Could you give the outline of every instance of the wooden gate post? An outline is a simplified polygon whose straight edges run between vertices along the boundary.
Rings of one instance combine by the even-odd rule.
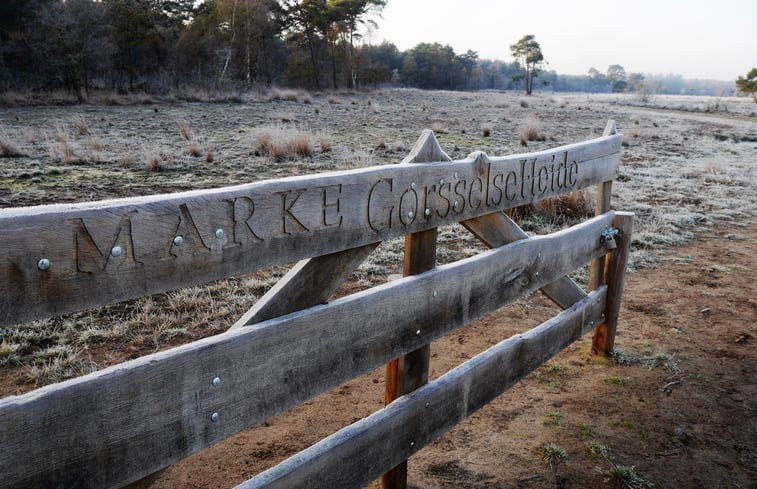
[[[386,365],[385,405],[387,405],[399,397],[428,383],[428,377],[430,354],[430,345],[426,345]],[[428,230],[407,235],[405,239],[405,251],[403,267],[403,276],[419,274],[435,267],[437,227]],[[432,131],[425,129],[409,154],[401,163],[427,163],[443,161],[452,161],[450,157],[442,150]],[[381,483],[383,489],[405,489],[407,485],[407,460],[395,467],[382,476]],[[423,218],[421,214],[415,218]]]
[[[624,283],[625,271],[630,250],[633,220],[634,214],[630,212],[624,212],[616,211],[613,224],[619,233],[614,237],[617,247],[608,256],[605,279],[608,289],[604,323],[599,325],[595,330],[592,343],[592,354],[610,354],[613,349]]]
[[[598,184],[597,192],[596,214],[597,216],[609,211],[611,208],[611,200],[612,180]],[[590,291],[595,290],[598,286],[602,284],[603,280],[606,261],[606,256],[592,261],[590,268],[590,274],[588,290]],[[608,136],[617,134],[615,121],[609,120],[604,130],[603,136]]]

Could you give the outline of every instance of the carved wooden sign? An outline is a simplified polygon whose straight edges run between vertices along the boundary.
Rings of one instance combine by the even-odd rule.
[[[477,153],[465,160],[427,164],[404,164],[281,179],[210,190],[79,204],[0,209],[0,326],[84,309],[89,306],[116,302],[334,252],[472,218],[562,194],[616,178],[622,135],[611,135],[542,152],[489,159],[484,153]]]

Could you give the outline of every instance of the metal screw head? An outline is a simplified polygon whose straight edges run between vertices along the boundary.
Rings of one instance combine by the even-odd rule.
[[[444,179],[440,179],[439,184],[440,186],[444,186],[445,182],[445,180]]]
[[[114,246],[111,251],[111,255],[114,257],[118,257],[122,255],[123,253],[123,249],[119,246]]]
[[[415,189],[416,187],[416,183],[414,182],[412,182],[410,186],[411,189]]]
[[[211,420],[212,422],[216,422],[219,420],[220,416],[218,412],[213,412],[211,416]]]
[[[459,201],[458,203],[457,199],[455,202],[454,200],[453,207],[455,209],[457,209]]]
[[[224,237],[224,230],[219,228],[219,229],[216,230],[215,233],[216,238],[221,239]]]
[[[411,221],[414,217],[414,212],[410,211],[409,213],[408,211],[408,219],[411,219]]]
[[[416,335],[420,335],[421,331],[419,328],[416,332]]]
[[[220,386],[221,384],[221,380],[219,377],[215,377],[212,381],[212,385],[216,387]]]
[[[173,240],[174,245],[179,246],[183,245],[184,244],[184,240],[182,236],[175,236]]]
[[[410,442],[410,447],[414,447],[414,442]]]
[[[458,179],[459,175],[459,173],[458,172],[454,172],[454,175],[453,175],[455,179]]]
[[[427,408],[431,405],[430,404],[429,402],[426,402],[424,407]]]
[[[424,216],[429,216],[431,213],[430,209],[425,209],[424,214],[426,215]]]
[[[44,271],[48,270],[51,266],[51,264],[50,260],[46,258],[43,258],[39,260],[37,265],[40,270]]]
[[[432,293],[432,297],[436,298],[438,296],[438,292],[437,291],[433,291]]]

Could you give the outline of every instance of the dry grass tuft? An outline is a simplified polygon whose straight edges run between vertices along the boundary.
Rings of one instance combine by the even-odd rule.
[[[520,135],[520,144],[525,147],[529,141],[546,141],[546,136],[542,134],[541,135],[533,124],[529,124]]]
[[[131,167],[134,163],[134,158],[132,155],[126,154],[127,155],[123,155],[120,159],[120,163],[122,167],[127,168]]]
[[[524,108],[528,108],[529,106],[529,105],[525,100],[521,100],[520,103],[520,107]]]
[[[281,89],[275,88],[271,88],[270,99],[273,100],[281,100],[295,102],[299,102],[299,94],[294,90]]]
[[[486,138],[491,136],[491,128],[487,126],[483,126],[485,127],[482,127],[482,136]]]
[[[82,136],[88,135],[90,131],[87,122],[82,118],[81,118],[74,121],[74,127],[76,128],[79,135]]]
[[[212,163],[214,160],[214,156],[212,150],[208,149],[205,156],[205,162],[208,163]]]
[[[182,124],[180,126],[180,133],[182,138],[186,141],[190,141],[191,139],[191,135],[187,126]]]
[[[190,142],[188,146],[188,154],[193,157],[198,157],[202,156],[202,151],[195,143],[191,142]]]
[[[11,138],[4,132],[0,130],[0,157],[21,157],[26,155],[10,140]]]
[[[298,157],[309,156],[313,156],[313,146],[310,139],[310,134],[304,131],[291,129],[280,127],[275,127],[266,129],[257,136],[257,154],[266,154],[272,157],[277,161]]]
[[[326,153],[331,152],[332,148],[332,140],[330,136],[326,135],[320,135],[319,138],[320,149],[322,153]]]
[[[387,149],[387,146],[386,141],[384,137],[381,137],[375,148],[377,150],[382,150],[382,151]]]

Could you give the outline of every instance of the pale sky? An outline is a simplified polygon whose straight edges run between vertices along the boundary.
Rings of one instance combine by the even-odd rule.
[[[610,64],[620,64],[630,73],[679,74],[686,78],[714,79],[731,81],[757,66],[757,0],[633,0],[629,1],[593,0],[388,0],[381,18],[375,18],[379,28],[368,35],[369,42],[378,43],[385,39],[394,42],[400,50],[410,49],[421,42],[437,42],[451,45],[458,55],[470,49],[478,52],[480,58],[513,61],[508,47],[525,34],[534,34],[549,64],[546,68],[562,74],[585,74],[591,66],[604,73]]]

